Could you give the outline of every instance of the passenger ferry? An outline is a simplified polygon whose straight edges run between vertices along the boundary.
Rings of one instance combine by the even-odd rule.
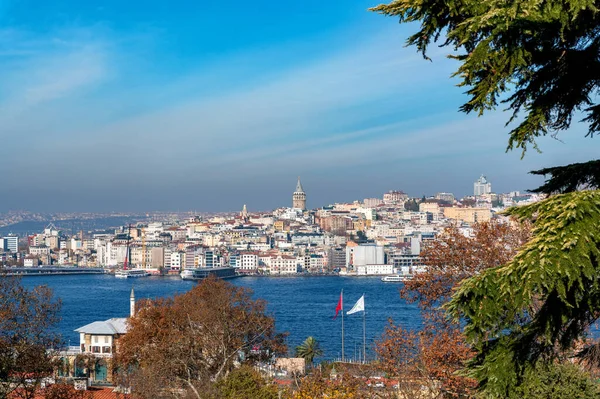
[[[412,279],[412,275],[405,275],[400,274],[396,275],[384,276],[381,280],[381,281],[386,282],[403,282]]]
[[[143,269],[129,269],[125,270],[119,270],[115,272],[115,277],[120,278],[131,278],[146,277],[151,275],[150,273]]]
[[[220,279],[232,278],[237,276],[235,268],[231,267],[219,267],[217,268],[203,268],[187,269],[181,272],[181,278],[184,280],[200,280],[212,275]]]

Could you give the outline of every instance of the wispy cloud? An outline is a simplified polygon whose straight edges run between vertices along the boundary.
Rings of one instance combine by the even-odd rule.
[[[45,110],[41,106],[51,106],[53,102],[64,99],[75,100],[87,91],[95,87],[105,79],[108,73],[108,59],[106,50],[100,41],[94,42],[84,41],[77,37],[68,37],[52,36],[44,38],[16,30],[2,30],[0,34],[0,85],[3,89],[0,93],[0,120],[6,133],[14,129],[21,131],[26,130],[34,115],[42,116]],[[60,110],[67,113],[68,109]]]
[[[379,184],[369,174],[389,180],[404,170],[411,170],[413,188],[431,180],[449,184],[442,189],[452,190],[452,185],[485,171],[487,166],[523,174],[538,160],[519,164],[518,155],[505,156],[506,133],[501,112],[485,118],[468,118],[455,111],[464,98],[447,78],[456,65],[438,56],[434,63],[425,62],[414,50],[402,48],[400,33],[387,31],[309,58],[298,54],[296,61],[277,64],[278,48],[260,52],[228,55],[214,63],[189,66],[184,74],[143,75],[151,61],[129,41],[125,47],[110,35],[95,34],[93,29],[72,35],[54,34],[42,38],[17,31],[0,31],[0,136],[26,133],[36,140],[27,141],[28,157],[21,156],[16,143],[0,161],[0,168],[9,165],[29,177],[25,186],[20,179],[5,184],[26,194],[31,186],[54,193],[58,188],[47,176],[60,176],[61,181],[76,181],[80,184],[62,195],[86,195],[91,202],[97,197],[118,209],[119,201],[110,195],[127,189],[132,204],[139,200],[143,208],[156,191],[161,202],[182,200],[169,195],[185,185],[189,198],[196,197],[207,183],[215,196],[230,183],[260,191],[269,189],[269,179],[288,175],[307,174],[323,183],[325,174],[334,173],[346,183],[353,176],[363,176],[364,191]],[[551,149],[550,155],[560,159],[561,149]],[[506,159],[510,167],[497,166]],[[239,67],[245,72],[232,76]]]

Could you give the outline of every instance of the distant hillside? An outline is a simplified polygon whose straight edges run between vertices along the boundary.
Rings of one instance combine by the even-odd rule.
[[[69,234],[78,232],[82,230],[85,232],[89,231],[110,229],[136,222],[145,220],[145,218],[139,217],[131,217],[117,216],[115,217],[105,217],[94,219],[79,219],[59,220],[37,221],[25,221],[2,227],[0,227],[0,235],[15,234],[22,236],[43,232],[44,228],[51,222],[59,229]]]

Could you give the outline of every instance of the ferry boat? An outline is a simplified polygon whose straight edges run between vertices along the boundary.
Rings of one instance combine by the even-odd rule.
[[[394,275],[384,276],[381,280],[381,281],[386,282],[403,282],[412,279],[412,275],[407,275],[397,274],[399,275]]]
[[[220,267],[216,268],[203,268],[187,269],[181,272],[181,278],[184,280],[200,280],[206,278],[211,275],[213,275],[217,278],[222,279],[232,278],[237,276],[235,268],[231,267]]]
[[[143,269],[128,269],[124,270],[119,270],[115,272],[115,277],[120,278],[133,278],[146,277],[151,275],[149,272]]]

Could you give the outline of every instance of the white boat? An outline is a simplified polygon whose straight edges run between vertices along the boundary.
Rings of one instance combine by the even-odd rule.
[[[126,270],[119,270],[115,272],[115,277],[120,278],[134,278],[150,276],[150,273],[143,269],[128,269]]]
[[[397,274],[399,275],[394,275],[384,276],[381,280],[381,281],[386,282],[403,282],[412,279],[412,275],[405,275]]]
[[[194,273],[194,269],[186,269],[181,272],[180,277],[184,280],[188,280],[193,278]]]

